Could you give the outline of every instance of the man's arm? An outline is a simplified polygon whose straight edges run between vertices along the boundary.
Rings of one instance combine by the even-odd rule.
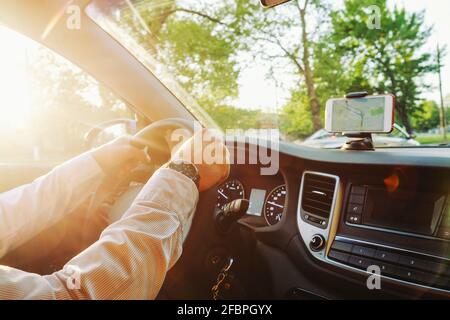
[[[194,182],[183,174],[168,168],[161,168],[149,180],[129,209],[120,220],[106,228],[98,241],[68,262],[62,270],[46,276],[42,276],[7,267],[0,267],[0,299],[146,299],[156,297],[168,271],[178,259],[181,253],[183,240],[187,235],[198,198],[198,191]],[[181,147],[171,159],[197,159],[193,153],[199,154],[203,162],[204,148],[213,146],[217,154],[223,153],[222,162],[212,164],[196,163],[200,179],[199,190],[202,191],[226,179],[229,173],[229,156],[228,151],[221,141],[215,139],[204,142],[192,152],[185,152],[193,148],[195,137],[203,137],[203,132],[196,135]],[[183,154],[190,154],[189,158],[182,157]]]
[[[42,276],[7,267],[0,267],[0,299],[147,299],[156,297],[168,271],[181,255],[183,237],[187,234],[198,198],[197,188],[192,181],[180,173],[164,168],[157,171],[142,190],[130,208],[120,220],[106,228],[102,233],[99,240],[68,262],[62,270],[46,276]]]
[[[132,138],[124,136],[89,152],[81,155],[55,168],[49,173],[37,179],[32,183],[22,186],[0,195],[0,258],[9,251],[19,246],[35,236],[42,231],[56,223],[67,214],[71,212],[86,200],[100,185],[105,174],[109,175],[115,173],[122,168],[124,164],[132,164],[139,161],[149,161],[143,150],[133,147],[130,142]]]
[[[0,194],[0,258],[9,251],[19,246],[39,233],[57,222],[66,214],[77,208],[99,185],[104,175],[100,167],[94,159],[91,153],[86,153],[56,167],[49,173],[37,179],[31,183]]]

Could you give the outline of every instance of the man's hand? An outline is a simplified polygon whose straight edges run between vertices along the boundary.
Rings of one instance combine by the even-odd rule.
[[[112,173],[122,168],[124,165],[129,164],[135,165],[138,161],[148,162],[149,158],[144,150],[134,147],[130,142],[132,141],[132,137],[127,136],[123,136],[112,141],[92,151],[92,155],[104,172],[108,173]]]
[[[190,138],[177,149],[173,152],[171,160],[183,160],[193,163],[198,169],[200,178],[199,187],[199,191],[203,191],[223,181],[228,177],[230,169],[230,157],[229,152],[222,140],[222,138],[217,135],[211,130],[204,129]]]

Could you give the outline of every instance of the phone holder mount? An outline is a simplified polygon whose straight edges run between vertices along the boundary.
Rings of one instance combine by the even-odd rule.
[[[343,135],[347,137],[348,139],[345,144],[340,148],[343,150],[352,150],[367,151],[371,151],[375,150],[373,143],[372,137],[372,133],[349,133],[343,132]],[[345,98],[350,99],[366,97],[368,93],[364,91],[362,92],[355,92],[346,94]]]

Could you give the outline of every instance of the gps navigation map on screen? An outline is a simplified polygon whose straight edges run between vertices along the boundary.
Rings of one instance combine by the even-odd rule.
[[[370,99],[366,98],[339,100],[335,100],[333,105],[332,126],[334,131],[342,131],[349,130],[356,131],[360,130],[379,131],[383,130],[385,106],[385,100],[383,96],[379,98],[374,98]]]

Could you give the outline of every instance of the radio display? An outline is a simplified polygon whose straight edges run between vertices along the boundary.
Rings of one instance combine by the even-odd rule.
[[[433,235],[437,228],[440,216],[443,210],[446,196],[441,194],[400,191],[390,192],[383,188],[378,188],[368,187],[367,192],[366,199],[363,211],[362,222],[365,225],[425,235]]]

